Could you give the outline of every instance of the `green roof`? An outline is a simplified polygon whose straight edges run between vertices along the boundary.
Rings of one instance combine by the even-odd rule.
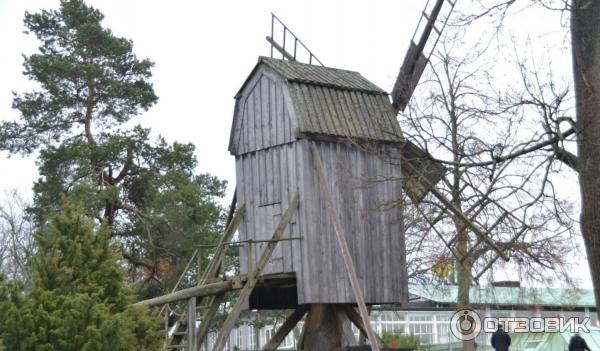
[[[470,302],[474,305],[494,305],[517,306],[536,306],[559,307],[596,307],[593,289],[587,289],[540,288],[495,287],[472,287],[470,291]],[[409,285],[409,293],[417,296],[421,298],[442,304],[456,304],[458,293],[458,287],[453,285],[436,286],[430,285]]]

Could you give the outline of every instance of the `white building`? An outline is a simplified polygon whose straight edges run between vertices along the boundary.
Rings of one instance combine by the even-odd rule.
[[[588,289],[551,289],[524,288],[516,286],[496,286],[485,288],[472,287],[470,295],[471,303],[481,318],[490,317],[504,318],[509,317],[576,317],[581,321],[589,317],[589,326],[599,326],[593,291]],[[458,339],[451,333],[450,322],[455,310],[458,288],[452,285],[436,286],[409,285],[410,301],[406,306],[392,310],[381,310],[374,306],[371,315],[371,323],[374,330],[381,336],[384,332],[391,332],[417,336],[429,350],[456,350]],[[250,324],[252,320],[261,321],[260,312],[252,312],[247,323],[240,325],[232,331],[226,350],[260,350],[277,330],[278,325],[266,325],[258,328]],[[295,349],[297,337],[301,334],[302,321],[287,337],[279,349]],[[490,335],[482,331],[476,339],[480,350],[485,349],[489,343]],[[203,346],[203,350],[211,350],[216,335],[209,335]],[[358,330],[354,331],[358,341]]]

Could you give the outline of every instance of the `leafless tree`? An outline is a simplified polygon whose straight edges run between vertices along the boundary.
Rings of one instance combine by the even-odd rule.
[[[517,14],[525,7],[532,7],[539,11],[543,9],[561,14],[561,24],[567,37],[570,33],[570,49],[572,61],[572,79],[575,95],[575,105],[573,109],[573,126],[577,147],[576,152],[569,153],[565,159],[561,149],[552,148],[548,151],[554,153],[557,158],[578,172],[581,200],[580,226],[586,249],[588,261],[597,303],[600,309],[600,218],[600,208],[597,204],[600,193],[597,174],[600,168],[600,147],[598,143],[600,136],[600,120],[597,115],[600,110],[600,99],[597,93],[600,89],[600,11],[600,2],[590,0],[471,0],[457,24],[469,26],[483,18],[493,21],[497,32],[501,30],[507,17]],[[565,67],[553,67],[557,72]],[[547,117],[540,111],[543,120]]]
[[[447,177],[437,188],[486,235],[489,242],[474,233],[460,217],[447,211],[447,207],[432,196],[427,196],[421,204],[408,209],[411,226],[406,232],[409,251],[409,263],[416,264],[412,279],[440,279],[454,269],[458,292],[458,309],[470,308],[469,289],[483,278],[492,281],[503,271],[518,272],[520,280],[545,285],[556,279],[572,284],[568,271],[571,248],[576,230],[571,205],[556,192],[555,182],[560,180],[561,160],[568,165],[573,155],[563,146],[573,132],[565,111],[569,90],[547,82],[519,65],[514,74],[522,77],[521,85],[506,91],[498,90],[491,75],[493,62],[485,62],[485,51],[474,47],[466,57],[453,56],[453,44],[445,44],[432,59],[430,74],[418,89],[426,94],[420,98],[413,99],[405,116],[400,118],[405,136],[426,150],[448,169]],[[505,254],[511,262],[505,263],[498,259],[499,252]],[[464,350],[473,350],[473,342],[464,342]]]
[[[9,280],[19,281],[25,284],[29,282],[30,278],[29,261],[33,254],[35,246],[33,231],[33,224],[28,217],[25,211],[27,207],[27,202],[14,190],[6,193],[4,203],[0,205],[0,273],[4,274]]]

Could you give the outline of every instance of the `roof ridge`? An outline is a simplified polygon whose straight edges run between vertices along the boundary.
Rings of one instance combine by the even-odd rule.
[[[325,69],[351,73],[355,73],[362,76],[360,72],[352,70],[340,68],[337,68],[323,65],[321,66],[303,62],[297,61],[293,61],[282,59],[274,58],[266,56],[259,56],[259,61],[265,60],[268,61],[272,61],[270,60],[282,62],[295,65],[301,65],[305,66],[321,68]]]
[[[349,70],[309,64],[281,59],[259,56],[258,64],[266,64],[278,73],[288,82],[298,83],[317,86],[330,87],[343,90],[364,92],[364,93],[376,95],[389,95],[386,91],[367,79],[358,72]]]

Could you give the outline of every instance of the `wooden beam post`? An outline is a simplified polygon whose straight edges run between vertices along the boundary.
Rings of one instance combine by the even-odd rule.
[[[225,281],[207,284],[177,291],[177,292],[142,301],[133,304],[133,306],[147,306],[149,307],[166,304],[172,302],[183,300],[193,297],[201,297],[221,294],[234,289],[232,280]],[[239,278],[243,281],[247,278],[246,277]]]
[[[196,311],[196,297],[192,297],[188,300],[187,321],[187,340],[188,350],[197,350],[196,337],[196,316],[197,318]]]
[[[313,143],[311,143],[311,148],[317,171],[329,210],[331,211],[331,217],[334,225],[334,229],[342,256],[355,297],[357,301],[358,307],[366,329],[367,335],[373,350],[380,351],[378,343],[370,324],[370,319],[366,307],[362,291],[359,284],[353,260],[350,253],[340,220],[337,209],[335,205],[331,191],[324,173],[324,168],[318,151]]]
[[[161,305],[182,300],[186,300],[191,297],[197,297],[216,296],[231,291],[244,289],[241,284],[245,284],[249,278],[248,275],[240,275],[228,280],[220,281],[203,285],[180,290],[174,293],[169,294],[141,301],[134,304],[131,306],[145,306],[149,307]],[[267,280],[260,279],[259,283],[267,282]],[[286,274],[282,274],[286,278],[290,277]]]
[[[280,327],[272,338],[268,342],[263,348],[263,351],[273,351],[277,349],[277,348],[289,333],[297,324],[307,312],[307,306],[299,306],[286,320]]]
[[[274,39],[269,36],[267,36],[266,39],[272,46],[272,48],[274,48],[281,53],[284,57],[290,61],[296,61],[295,57],[291,54],[286,51],[283,47],[276,42],[275,41]]]
[[[210,327],[211,322],[215,315],[218,310],[218,308],[224,297],[224,294],[214,296],[210,297],[210,302],[209,300],[208,308],[203,315],[201,323],[198,329],[196,338],[198,346],[200,346],[208,334]]]
[[[352,323],[358,328],[362,335],[366,336],[367,334],[367,330],[360,315],[359,315],[353,307],[345,305],[345,306],[341,307],[345,310],[344,311]],[[384,348],[386,345],[384,341],[378,336],[376,334],[377,341],[380,347]]]
[[[298,193],[294,193],[291,199],[289,206],[283,215],[272,237],[272,241],[268,242],[254,270],[248,274],[246,282],[230,312],[222,326],[218,336],[213,350],[218,351],[223,349],[230,332],[239,316],[244,302],[249,296],[257,282],[257,279],[272,253],[276,245],[283,235],[284,231],[291,219],[298,205]]]

